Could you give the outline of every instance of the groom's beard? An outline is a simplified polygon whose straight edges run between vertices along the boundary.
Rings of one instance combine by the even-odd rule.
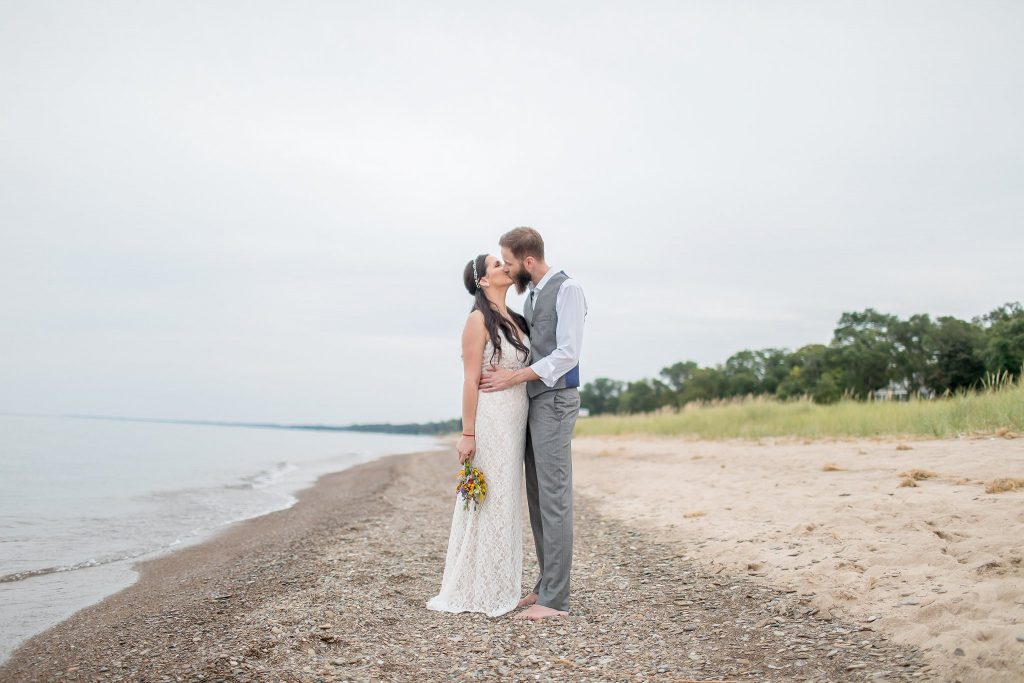
[[[530,275],[523,270],[514,277],[516,290],[518,294],[523,294],[526,290],[531,281]]]

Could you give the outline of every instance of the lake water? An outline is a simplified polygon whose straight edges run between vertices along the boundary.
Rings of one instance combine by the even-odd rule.
[[[428,450],[439,445],[435,438],[375,434],[78,419],[0,416],[0,661],[5,660],[20,642],[135,581],[132,563],[201,540],[230,523],[288,507],[295,502],[294,494],[324,474],[390,454]]]

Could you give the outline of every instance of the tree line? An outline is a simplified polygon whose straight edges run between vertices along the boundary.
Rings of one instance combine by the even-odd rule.
[[[368,424],[355,424],[335,429],[344,431],[369,432],[414,435],[444,435],[460,431],[462,427],[462,418],[454,418],[449,420],[423,423],[392,424],[388,423]]]
[[[776,348],[740,351],[715,367],[701,367],[693,361],[680,361],[662,369],[658,377],[626,382],[601,377],[581,388],[581,405],[592,414],[650,412],[666,406],[679,408],[688,403],[752,395],[787,399],[807,396],[819,403],[833,403],[845,396],[862,400],[893,382],[905,383],[909,392],[939,395],[978,388],[990,373],[1018,378],[1024,365],[1024,307],[1014,301],[967,322],[948,315],[934,319],[923,313],[904,319],[868,308],[863,311],[842,313],[829,344],[809,344],[794,351]]]

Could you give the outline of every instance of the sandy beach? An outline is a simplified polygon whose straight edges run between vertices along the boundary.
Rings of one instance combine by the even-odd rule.
[[[621,437],[576,440],[576,491],[600,502],[601,513],[660,534],[688,557],[730,573],[744,572],[759,584],[795,589],[808,595],[822,617],[831,615],[865,623],[899,643],[919,648],[943,681],[1024,681],[1024,490],[987,494],[986,487],[996,479],[1024,476],[1024,440],[1000,438],[932,440],[714,442]]]
[[[1024,441],[1005,439],[801,442],[712,442],[646,438],[583,438],[576,441],[574,469],[577,498],[573,610],[569,619],[538,624],[427,612],[422,606],[439,585],[450,518],[454,456],[450,451],[391,457],[323,477],[291,508],[237,524],[203,544],[142,564],[139,582],[26,643],[0,671],[0,680],[279,681],[358,680],[880,680],[1019,681],[1024,675],[1024,573],[1021,568],[1024,491],[986,493],[989,482],[1024,472]],[[534,569],[528,531],[523,585],[530,585]]]
[[[872,623],[847,617],[840,609],[825,620],[812,592],[709,563],[683,541],[646,519],[621,521],[614,516],[625,510],[597,492],[619,456],[599,455],[601,443],[581,440],[577,471],[576,532],[572,613],[568,619],[537,623],[430,612],[423,605],[439,586],[453,502],[455,459],[451,452],[393,456],[323,477],[291,508],[239,523],[209,541],[139,565],[140,581],[25,643],[0,670],[2,681],[448,681],[452,680],[681,681],[789,681],[942,680],[914,647],[895,642]],[[630,494],[636,463],[624,457],[617,472],[624,502]],[[527,547],[524,585],[533,580],[532,548]]]

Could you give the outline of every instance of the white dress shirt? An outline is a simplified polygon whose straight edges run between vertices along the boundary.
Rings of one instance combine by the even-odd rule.
[[[557,381],[579,363],[583,334],[584,322],[587,312],[587,303],[581,286],[573,278],[568,278],[562,284],[556,296],[556,349],[550,354],[532,364],[531,368],[548,387],[553,387]],[[539,293],[558,270],[551,268],[536,285],[527,285],[535,301]]]

